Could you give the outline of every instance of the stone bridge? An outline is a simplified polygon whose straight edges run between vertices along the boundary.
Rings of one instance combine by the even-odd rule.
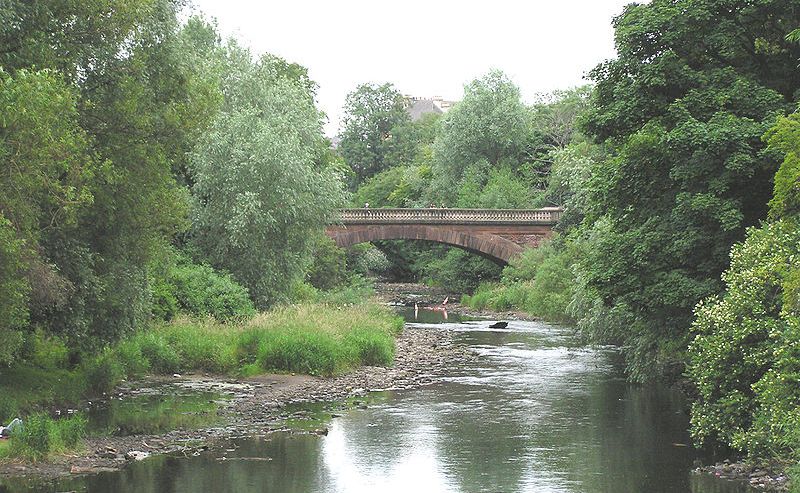
[[[345,248],[358,243],[392,239],[425,240],[451,245],[480,255],[502,264],[506,263],[526,247],[536,247],[542,239],[551,235],[553,226],[557,223],[563,211],[559,208],[548,208],[532,210],[427,208],[423,209],[364,209],[341,209],[338,222],[327,227],[326,234],[334,240],[338,246]]]

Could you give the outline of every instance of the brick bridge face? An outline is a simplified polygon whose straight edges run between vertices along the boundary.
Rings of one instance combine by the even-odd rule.
[[[535,247],[545,238],[549,237],[562,212],[558,207],[533,210],[477,209],[463,209],[432,208],[426,209],[341,209],[339,222],[328,226],[325,233],[339,246],[345,248],[358,243],[394,239],[425,240],[452,245],[504,264],[517,255],[526,247]]]

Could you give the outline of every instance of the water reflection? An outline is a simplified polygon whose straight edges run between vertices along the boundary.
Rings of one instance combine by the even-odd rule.
[[[511,322],[506,329],[490,329],[488,321],[445,320],[440,312],[432,322],[421,323],[419,310],[415,329],[426,330],[445,327],[457,330],[456,338],[476,349],[479,358],[469,363],[454,362],[451,375],[443,381],[414,391],[388,392],[365,408],[352,409],[330,422],[327,437],[275,435],[268,440],[240,440],[225,447],[233,451],[188,458],[162,457],[136,464],[122,472],[68,481],[58,485],[59,491],[180,492],[196,491],[357,493],[364,492],[494,492],[593,493],[647,492],[740,493],[747,487],[689,474],[698,453],[689,446],[688,421],[682,396],[659,386],[629,386],[618,370],[617,354],[611,349],[588,350],[574,346],[569,330],[531,322]]]

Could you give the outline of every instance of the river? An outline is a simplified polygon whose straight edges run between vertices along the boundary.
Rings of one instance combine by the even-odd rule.
[[[413,310],[404,312],[411,330],[454,330],[456,339],[479,353],[474,361],[454,363],[447,377],[422,388],[373,394],[365,405],[355,407],[328,421],[328,436],[274,433],[266,439],[237,439],[220,449],[193,457],[156,456],[134,464],[124,470],[41,485],[17,482],[0,487],[0,491],[160,492],[265,492],[288,493],[432,492],[653,493],[737,493],[749,491],[745,486],[691,473],[695,461],[702,458],[690,444],[686,406],[680,394],[656,385],[640,386],[627,384],[620,369],[618,353],[612,348],[588,349],[574,345],[570,330],[535,322],[512,321],[507,329],[489,329],[486,321],[462,320],[452,315],[445,321],[439,313],[422,312],[415,321]]]

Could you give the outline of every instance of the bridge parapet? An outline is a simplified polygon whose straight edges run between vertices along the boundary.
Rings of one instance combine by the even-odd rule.
[[[408,208],[382,208],[374,209],[365,208],[361,209],[341,209],[339,218],[342,224],[474,224],[492,224],[555,225],[560,218],[563,211],[561,208],[547,208],[527,210],[507,209]]]

